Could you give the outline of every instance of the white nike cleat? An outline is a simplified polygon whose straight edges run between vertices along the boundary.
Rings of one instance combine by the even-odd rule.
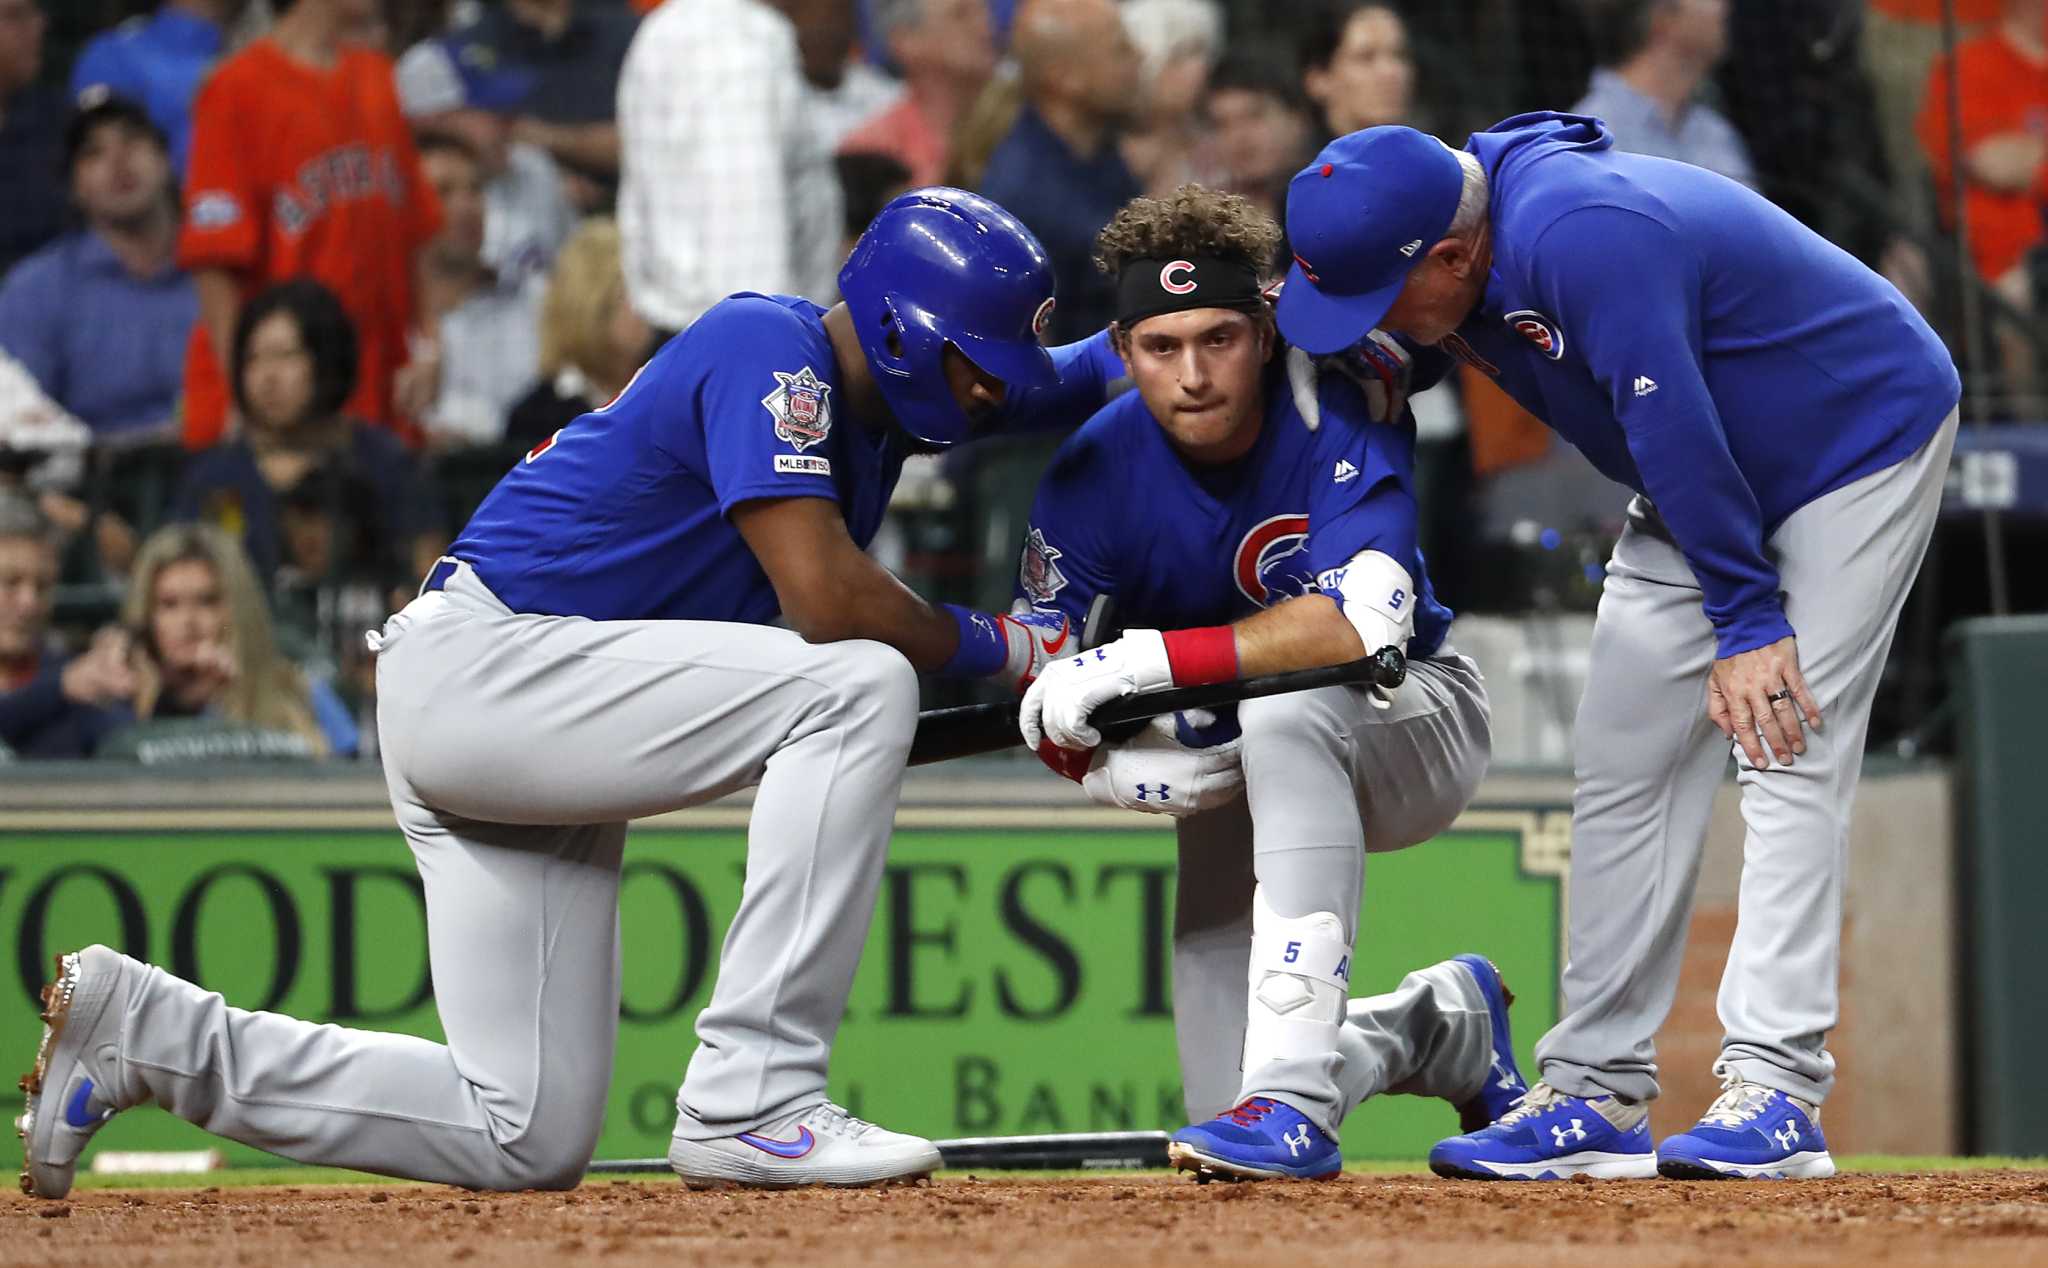
[[[692,1188],[734,1185],[777,1188],[818,1185],[850,1187],[925,1179],[942,1164],[938,1148],[928,1140],[886,1130],[856,1117],[828,1101],[762,1125],[754,1131],[705,1140],[672,1139],[668,1157],[672,1169]]]
[[[26,1108],[17,1123],[24,1147],[24,1168],[20,1177],[23,1193],[46,1198],[63,1198],[70,1191],[78,1158],[91,1136],[123,1106],[117,1101],[120,1024],[126,1008],[132,961],[103,945],[56,957],[56,978],[43,989],[41,1017],[45,1025],[33,1068],[20,1081]]]

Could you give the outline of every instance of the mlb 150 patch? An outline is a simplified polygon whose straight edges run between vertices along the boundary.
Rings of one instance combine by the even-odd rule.
[[[772,372],[778,386],[761,401],[774,421],[774,434],[778,439],[790,444],[799,452],[826,439],[831,427],[830,384],[820,381],[808,365],[795,372]]]

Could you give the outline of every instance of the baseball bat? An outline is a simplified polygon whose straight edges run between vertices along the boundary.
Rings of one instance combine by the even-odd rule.
[[[1155,716],[1191,709],[1206,709],[1274,695],[1337,685],[1374,685],[1392,691],[1406,680],[1406,661],[1399,649],[1389,646],[1368,657],[1337,665],[1289,671],[1194,687],[1182,687],[1122,697],[1104,704],[1090,716],[1090,722],[1110,741],[1129,737]],[[921,712],[908,763],[919,766],[960,757],[997,752],[1022,742],[1018,719],[1019,701],[1006,701]]]

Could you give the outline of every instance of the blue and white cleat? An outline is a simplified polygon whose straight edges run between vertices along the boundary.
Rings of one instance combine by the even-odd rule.
[[[1514,997],[1497,968],[1486,957],[1475,954],[1460,954],[1453,959],[1471,974],[1487,1002],[1491,1025],[1491,1067],[1478,1095],[1458,1107],[1461,1130],[1468,1133],[1480,1130],[1504,1116],[1529,1089],[1516,1063],[1508,1016]]]
[[[1725,1089],[1693,1129],[1665,1140],[1657,1150],[1658,1172],[1665,1177],[1677,1179],[1817,1179],[1834,1176],[1836,1169],[1817,1120],[1818,1107],[1765,1085],[1744,1081],[1727,1066],[1716,1066]]]
[[[19,1082],[26,1101],[17,1125],[23,1142],[24,1164],[20,1179],[22,1191],[31,1196],[60,1199],[69,1193],[79,1156],[92,1135],[122,1107],[114,1097],[119,1058],[119,1033],[129,994],[129,968],[141,966],[103,945],[56,957],[56,978],[43,988],[41,1017],[44,1029],[33,1067]]]
[[[1591,1098],[1569,1096],[1539,1081],[1500,1119],[1484,1129],[1442,1141],[1430,1152],[1430,1170],[1443,1177],[1485,1180],[1563,1180],[1583,1175],[1593,1179],[1646,1179],[1658,1176],[1657,1162],[1648,1129],[1648,1107],[1628,1104],[1610,1096]]]
[[[1338,1144],[1291,1106],[1266,1097],[1252,1097],[1206,1123],[1186,1127],[1175,1133],[1168,1146],[1169,1163],[1178,1169],[1193,1172],[1200,1183],[1212,1180],[1327,1179],[1341,1172],[1342,1160]]]

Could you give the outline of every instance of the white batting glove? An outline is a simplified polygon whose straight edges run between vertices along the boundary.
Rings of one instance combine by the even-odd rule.
[[[1235,734],[1229,740],[1202,748],[1183,744],[1178,720],[1184,718],[1195,729],[1212,724],[1215,718],[1201,710],[1151,719],[1145,729],[1124,742],[1097,750],[1082,782],[1084,790],[1097,804],[1180,818],[1223,805],[1243,794],[1244,782],[1240,759],[1241,737]]]
[[[1343,613],[1359,635],[1367,656],[1391,645],[1405,654],[1414,630],[1415,586],[1407,569],[1382,551],[1367,550],[1359,552],[1344,566],[1318,575],[1318,588],[1338,602]],[[1375,684],[1368,689],[1372,705],[1382,710],[1392,707],[1393,693]]]
[[[1101,733],[1087,723],[1090,714],[1104,703],[1129,694],[1162,689],[1173,683],[1162,634],[1155,630],[1135,630],[1114,641],[1072,657],[1049,663],[1026,693],[1020,708],[1020,728],[1027,745],[1035,751],[1046,738],[1058,747],[1079,750],[1100,745]]]

